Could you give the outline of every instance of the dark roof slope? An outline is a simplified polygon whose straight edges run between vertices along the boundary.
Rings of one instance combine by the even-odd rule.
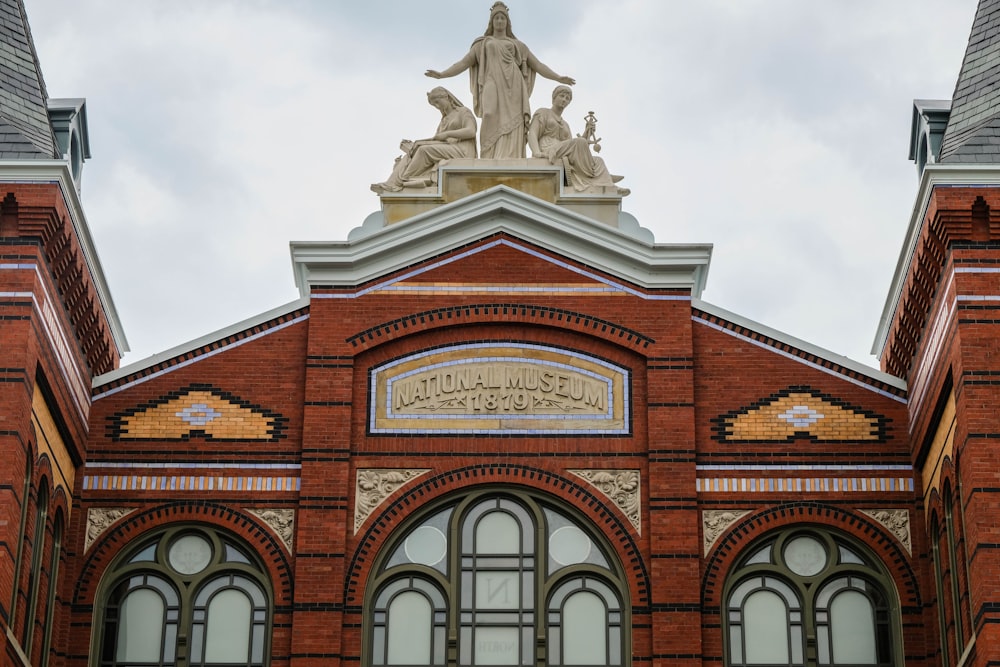
[[[56,157],[55,141],[46,106],[47,94],[28,25],[22,0],[0,0],[0,159],[51,159]]]

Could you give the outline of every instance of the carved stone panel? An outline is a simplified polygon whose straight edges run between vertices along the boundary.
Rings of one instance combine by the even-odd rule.
[[[135,508],[123,507],[103,507],[101,508],[89,508],[87,515],[87,526],[84,549],[85,551],[113,524],[123,517],[135,511]]]
[[[464,344],[417,354],[373,368],[370,373],[370,430],[375,433],[549,433],[584,434],[627,433],[629,429],[629,373],[626,369],[578,352],[532,344],[508,343],[504,344]]]
[[[430,469],[358,469],[356,479],[356,486],[354,532],[357,533],[361,526],[372,513],[376,509],[384,502],[386,498],[406,483],[428,472]]]
[[[858,510],[862,513],[870,517],[885,528],[901,543],[908,554],[912,555],[909,511],[904,509],[871,509],[869,510]]]
[[[712,547],[715,543],[728,529],[742,518],[751,512],[750,510],[743,511],[735,510],[707,510],[702,512],[703,534],[703,545],[704,555],[708,555]]]
[[[292,548],[294,536],[294,527],[295,511],[291,509],[262,509],[264,508],[252,509],[248,508],[246,511],[255,516],[274,531],[281,540],[290,554],[292,552]]]
[[[640,474],[638,470],[581,470],[567,470],[571,473],[585,480],[600,491],[602,495],[610,499],[615,506],[624,513],[637,532],[641,535],[641,499]]]

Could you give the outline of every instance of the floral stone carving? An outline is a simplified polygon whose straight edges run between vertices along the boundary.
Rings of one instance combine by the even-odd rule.
[[[358,469],[356,478],[355,511],[354,532],[357,533],[360,527],[376,508],[384,502],[386,498],[406,483],[428,472],[431,469]]]
[[[741,511],[737,510],[707,510],[702,512],[703,536],[703,543],[704,555],[707,556],[715,542],[733,525],[746,515],[750,513],[750,510]]]
[[[612,501],[615,506],[624,513],[637,532],[641,535],[641,512],[640,475],[638,470],[569,470],[567,471],[582,478],[598,489],[605,496]]]
[[[871,510],[858,510],[862,513],[870,517],[889,531],[903,546],[908,554],[912,554],[909,512],[904,509],[875,509]]]
[[[89,508],[87,515],[87,525],[84,550],[86,551],[109,527],[123,517],[135,511],[136,508],[124,507],[104,507],[102,508]]]
[[[290,553],[292,552],[292,548],[294,533],[294,527],[295,511],[291,509],[249,509],[245,510],[258,518],[275,532]]]

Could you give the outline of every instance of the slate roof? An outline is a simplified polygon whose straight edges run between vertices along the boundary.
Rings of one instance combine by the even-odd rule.
[[[939,163],[1000,163],[1000,0],[980,0],[952,101],[952,110],[941,148]]]
[[[46,105],[47,94],[28,25],[22,0],[0,0],[0,159],[52,159],[57,157],[55,140]]]

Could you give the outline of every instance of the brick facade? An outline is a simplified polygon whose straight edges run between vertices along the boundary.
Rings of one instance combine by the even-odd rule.
[[[302,299],[238,328],[200,338],[172,356],[120,369],[114,317],[67,178],[6,179],[0,166],[0,500],[0,664],[80,667],[114,662],[103,648],[123,571],[157,577],[169,556],[142,554],[152,540],[177,527],[201,528],[235,551],[211,557],[266,583],[266,663],[275,667],[373,666],[375,600],[392,552],[419,520],[478,494],[518,499],[564,515],[596,544],[609,564],[594,579],[611,583],[625,610],[623,665],[666,667],[741,664],[733,645],[743,611],[730,608],[738,571],[757,550],[797,535],[825,536],[845,551],[825,557],[880,591],[888,666],[984,665],[1000,663],[997,502],[998,307],[1000,179],[939,182],[930,168],[922,181],[928,195],[911,227],[912,255],[905,254],[885,332],[881,373],[700,301],[710,251],[704,246],[667,247],[511,188],[481,188],[448,206],[347,241],[292,249]],[[544,665],[552,615],[541,610],[530,648]],[[814,634],[803,640],[804,664],[817,664],[822,642]],[[447,651],[451,665],[461,647],[451,609]],[[171,663],[186,664],[194,642],[185,634]],[[449,593],[454,572],[430,575]],[[792,558],[775,553],[769,568]]]

